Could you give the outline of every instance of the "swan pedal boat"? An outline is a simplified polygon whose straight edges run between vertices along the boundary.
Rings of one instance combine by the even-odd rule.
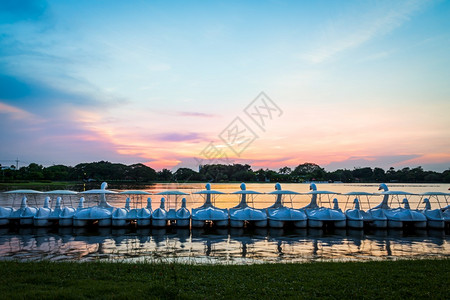
[[[7,216],[9,211],[10,213],[8,217],[9,222],[4,221],[1,223],[18,223],[22,226],[32,226],[34,217],[39,209],[33,206],[28,206],[28,200],[26,195],[31,195],[42,194],[42,192],[34,190],[30,190],[24,189],[26,190],[18,190],[8,191],[4,194],[22,194],[23,196],[21,202],[20,209],[14,209],[13,207],[11,212],[8,206],[3,211],[3,216]]]
[[[337,198],[333,199],[334,206],[333,208],[319,207],[317,204],[317,195],[328,194],[326,195],[336,194],[338,193],[327,191],[318,191],[316,186],[314,183],[310,183],[310,189],[311,191],[307,193],[312,195],[310,204],[302,208],[305,212],[308,218],[308,226],[314,228],[321,228],[327,225],[330,225],[336,228],[346,228],[346,217],[344,213],[339,208]]]
[[[425,207],[422,211],[418,210],[416,211],[423,214],[424,214],[427,220],[427,225],[429,228],[438,229],[444,229],[445,227],[445,222],[444,213],[440,210],[442,209],[431,209],[431,205],[429,199],[430,198],[424,198],[422,203],[425,203]]]
[[[241,200],[239,204],[229,210],[230,225],[233,227],[242,228],[246,223],[250,223],[257,227],[266,227],[268,222],[266,213],[265,209],[256,209],[248,206],[246,199],[246,195],[258,194],[262,194],[259,192],[246,190],[246,186],[245,183],[240,183],[241,191],[234,192],[233,194],[241,194]]]
[[[73,226],[78,227],[84,227],[89,225],[98,224],[99,227],[104,227],[111,226],[112,222],[112,212],[114,211],[114,207],[109,204],[106,200],[106,194],[116,194],[117,192],[106,190],[107,186],[107,182],[103,182],[100,189],[89,190],[87,191],[81,192],[81,194],[100,194],[100,203],[96,206],[81,209],[76,211],[73,217]]]
[[[345,213],[347,220],[347,227],[359,229],[364,228],[365,225],[369,225],[374,221],[371,215],[360,208],[360,196],[367,196],[367,202],[369,197],[375,194],[364,192],[350,192],[343,195],[348,196],[347,201],[351,196],[355,196],[353,201],[354,207],[353,209],[346,209]]]
[[[140,209],[134,209],[129,212],[129,218],[135,218],[137,227],[147,227],[151,225],[151,219],[153,211],[152,208],[151,198],[149,196],[147,199],[147,206]]]
[[[163,196],[161,199],[160,207],[154,210],[151,217],[152,219],[152,226],[155,227],[166,227],[167,225],[168,218],[167,217],[167,212],[165,209],[165,199]]]
[[[154,217],[155,213],[158,209],[153,212],[152,216],[153,222],[158,227],[163,227],[167,225],[167,223],[171,225],[173,224],[179,227],[186,227],[190,225],[190,212],[186,208],[186,200],[184,197],[185,203],[183,208],[183,206],[179,209],[177,209],[177,202],[178,196],[186,196],[190,194],[175,190],[169,190],[165,191],[154,194],[157,195],[162,195],[167,197],[167,206],[169,207],[174,204],[174,207],[168,209],[168,211],[164,208],[165,213],[159,210],[156,214],[156,220]],[[171,196],[175,197],[175,201],[170,201]],[[162,225],[164,219],[157,219],[165,217],[164,225]]]
[[[415,228],[427,228],[427,219],[424,214],[410,209],[410,207],[407,198],[403,198],[402,204],[404,204],[404,207],[399,207],[393,209],[389,207],[388,202],[389,196],[400,196],[415,195],[410,193],[399,191],[390,191],[386,184],[383,183],[379,185],[379,190],[384,190],[380,194],[384,196],[382,202],[373,210],[379,210],[379,212],[384,214],[387,219],[387,227],[392,228],[398,229],[407,226],[411,226]]]
[[[271,206],[267,208],[267,214],[269,225],[269,227],[276,228],[280,228],[284,227],[287,223],[291,223],[297,228],[303,228],[307,227],[307,216],[303,211],[296,209],[291,208],[284,206],[282,200],[284,195],[297,195],[301,193],[299,193],[282,189],[280,184],[276,183],[275,187],[275,191],[270,192],[269,194],[277,195],[275,203]]]
[[[211,199],[212,195],[217,195],[224,194],[223,192],[211,190],[211,186],[209,182],[205,186],[205,190],[192,193],[195,194],[205,195],[205,201],[203,205],[197,208],[192,209],[192,215],[191,220],[192,227],[204,227],[208,223],[212,223],[218,227],[227,227],[229,223],[229,213],[227,209],[222,209],[215,207],[212,203]]]

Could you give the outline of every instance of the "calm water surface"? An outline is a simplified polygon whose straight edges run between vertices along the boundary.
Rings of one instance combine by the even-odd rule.
[[[199,263],[231,263],[236,264],[266,262],[297,262],[331,260],[354,260],[352,261],[445,257],[450,257],[450,235],[443,231],[420,231],[408,232],[387,230],[370,232],[359,230],[339,230],[329,231],[305,229],[227,229],[221,230],[201,229],[197,230],[181,229],[89,229],[79,229],[65,228],[45,229],[28,228],[24,229],[0,229],[0,260],[46,260],[57,261],[66,260],[89,261],[101,260],[110,261],[177,261]]]
[[[372,231],[354,230],[340,230],[328,231],[308,229],[226,229],[168,229],[54,228],[47,229],[33,228],[0,228],[0,260],[45,260],[58,261],[65,260],[88,261],[100,260],[111,261],[174,261],[201,263],[225,263],[240,264],[266,262],[298,262],[328,260],[375,260],[444,257],[450,257],[450,233],[445,231],[422,230],[410,232],[391,230]],[[378,184],[318,184],[318,189],[344,193],[352,191],[377,192]],[[389,189],[418,193],[433,191],[448,192],[449,184],[391,184]],[[204,189],[204,184],[158,184],[143,188],[152,193],[172,189],[177,189],[190,193]],[[240,199],[235,195],[221,195],[214,200],[218,207],[229,208],[237,204]],[[298,208],[309,203],[309,196],[302,195],[284,199],[286,205]],[[275,201],[274,195],[258,195],[253,200],[252,205],[259,208],[266,207]],[[262,192],[271,192],[274,188],[274,184],[248,184],[246,189]],[[0,205],[19,205],[21,196],[9,196],[1,194]],[[239,184],[212,184],[212,188],[225,192],[239,191]],[[304,193],[308,191],[309,184],[283,184],[283,189]],[[362,198],[362,208],[366,209],[381,202],[381,196],[373,196],[368,199]],[[116,195],[107,199],[113,206],[123,206],[126,197]],[[200,205],[203,201],[201,196],[186,196],[190,208]],[[337,195],[341,208],[350,207],[353,200],[341,195]],[[30,205],[42,206],[43,197],[29,196]],[[409,196],[412,209],[420,204],[420,196]],[[146,198],[133,198],[133,206],[139,207],[146,204]],[[66,198],[64,202],[67,206],[71,201],[75,207],[79,197]],[[152,195],[153,208],[159,206],[160,196]],[[174,207],[176,199],[178,207],[181,199],[168,198],[168,205]],[[322,205],[327,206],[330,199],[322,197]],[[88,199],[93,204],[98,200],[95,196]],[[442,206],[449,199],[440,199]],[[391,206],[398,206],[395,198]],[[438,207],[437,201],[432,201],[433,206]]]

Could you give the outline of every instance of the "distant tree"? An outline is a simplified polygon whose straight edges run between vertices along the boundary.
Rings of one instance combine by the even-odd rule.
[[[350,182],[354,182],[353,172],[349,170],[345,169],[339,169],[335,171],[330,173],[328,178],[334,181],[339,181],[348,183]]]
[[[189,168],[179,168],[173,175],[174,180],[179,182],[182,181],[198,181],[202,178],[199,173]]]
[[[264,182],[266,179],[266,174],[265,170],[263,170],[262,168],[260,169],[255,172],[256,180],[259,181]]]
[[[128,166],[128,169],[127,174],[129,178],[138,182],[149,182],[154,181],[158,179],[158,175],[156,171],[152,168],[140,163],[136,164],[135,164]]]
[[[379,168],[375,167],[373,171],[373,177],[372,177],[375,182],[384,182],[385,180],[386,175],[384,170],[381,168]]]
[[[290,167],[285,166],[285,167],[279,169],[279,174],[291,174],[292,171]]]
[[[165,169],[163,169],[157,173],[158,175],[158,180],[161,181],[172,181],[173,177],[173,175],[171,171],[167,169],[163,168]]]
[[[62,165],[54,165],[43,169],[43,172],[44,178],[49,180],[56,181],[61,181],[68,180],[71,167],[66,166]]]
[[[373,176],[373,170],[369,167],[365,167],[363,168],[356,168],[352,171],[352,175],[356,180],[356,178],[360,181],[366,181],[366,182],[371,180]]]
[[[318,181],[323,180],[327,177],[326,174],[325,170],[318,165],[314,163],[305,163],[297,166],[291,174],[295,176],[298,176],[306,180],[316,180]]]
[[[21,172],[24,179],[31,180],[42,180],[44,177],[43,170],[43,166],[35,163],[31,163],[26,167],[24,167],[20,168],[20,172]]]

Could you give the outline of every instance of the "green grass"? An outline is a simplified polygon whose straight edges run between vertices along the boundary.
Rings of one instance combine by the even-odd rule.
[[[29,181],[31,182],[25,181],[21,181],[17,182],[0,182],[0,189],[1,191],[21,189],[34,189],[39,190],[46,189],[44,190],[57,189],[64,189],[75,186],[84,184],[83,182],[75,181]]]
[[[243,298],[261,298],[265,299],[280,298],[368,298],[372,299],[401,298],[428,298],[445,299],[449,296],[450,260],[413,260],[370,262],[321,262],[301,264],[224,265],[199,265],[160,263],[136,264],[114,263],[88,263],[66,262],[62,263],[42,262],[0,262],[0,298],[6,299],[17,298],[68,298],[72,299],[85,298],[164,298],[168,299],[179,298],[205,299],[228,298],[234,299]]]

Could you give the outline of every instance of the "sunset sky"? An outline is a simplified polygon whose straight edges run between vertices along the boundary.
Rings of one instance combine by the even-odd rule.
[[[141,162],[156,169],[187,167],[196,169],[199,163],[218,162],[249,163],[254,169],[290,167],[306,162],[314,162],[327,169],[366,167],[396,168],[421,166],[426,170],[442,171],[450,168],[450,3],[443,1],[317,1],[306,3],[298,1],[110,1],[33,1],[1,0],[0,5],[0,164],[11,166],[18,157],[22,166],[34,161],[42,165],[63,164],[68,165],[103,160],[128,164]],[[230,135],[243,132],[239,138]],[[260,115],[250,114],[258,109]]]

